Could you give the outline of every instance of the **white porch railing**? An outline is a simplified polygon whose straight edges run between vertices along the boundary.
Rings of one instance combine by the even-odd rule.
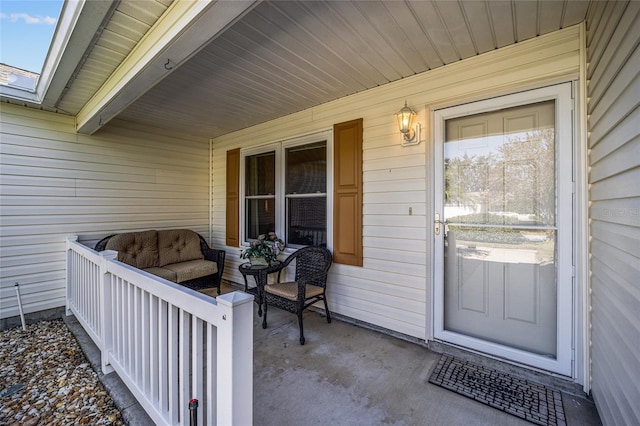
[[[115,260],[117,253],[113,251],[97,252],[77,242],[77,237],[69,237],[66,242],[67,260],[67,314],[75,316],[101,351],[103,373],[115,371],[156,424],[174,425],[179,424],[188,425],[190,420],[189,401],[193,398],[199,399],[198,424],[214,425],[252,424],[253,386],[253,296],[238,291],[213,298],[146,273]]]

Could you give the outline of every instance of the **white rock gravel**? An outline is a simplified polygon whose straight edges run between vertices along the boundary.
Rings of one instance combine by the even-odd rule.
[[[80,424],[103,425],[124,425],[121,415],[86,359],[76,340],[62,320],[43,321],[27,326],[26,332],[20,327],[0,332],[0,425],[57,425]],[[16,389],[20,385],[24,386],[11,394],[12,387]]]

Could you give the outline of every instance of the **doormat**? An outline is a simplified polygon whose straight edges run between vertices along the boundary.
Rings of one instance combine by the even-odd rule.
[[[560,425],[567,426],[560,392],[553,390],[541,385],[524,380],[447,355],[442,355],[429,379],[430,383],[437,385],[538,425]]]

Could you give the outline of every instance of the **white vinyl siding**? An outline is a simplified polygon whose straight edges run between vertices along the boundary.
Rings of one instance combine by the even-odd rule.
[[[78,234],[81,240],[92,246],[99,238],[121,231],[182,227],[192,229],[208,237],[209,221],[209,141],[163,135],[121,122],[109,125],[93,136],[76,134],[74,118],[67,116],[5,104],[1,106],[0,128],[0,318],[7,318],[18,314],[14,283],[19,282],[25,313],[65,306],[65,236]]]
[[[363,226],[364,266],[358,267],[336,264],[332,266],[328,283],[329,308],[336,313],[422,339],[430,338],[431,292],[429,285],[433,266],[430,261],[431,233],[430,216],[432,212],[430,188],[433,182],[427,172],[432,157],[430,153],[431,126],[425,119],[429,107],[451,105],[534,87],[578,78],[580,59],[579,30],[577,26],[500,49],[350,96],[214,139],[213,144],[213,224],[214,244],[223,245],[225,241],[225,159],[227,150],[256,146],[328,129],[334,124],[360,118],[364,118],[363,175]],[[417,119],[423,124],[423,142],[416,146],[402,147],[395,114],[404,104],[405,98],[418,115]],[[228,260],[225,278],[238,283],[244,282],[236,267],[240,264],[239,247],[227,247]]]
[[[640,377],[640,249],[640,131],[640,57],[638,33],[640,26],[640,2],[597,2],[589,15],[587,23],[588,103],[589,158],[591,258],[592,350],[592,393],[604,425],[638,424],[640,420],[640,388],[636,380]]]

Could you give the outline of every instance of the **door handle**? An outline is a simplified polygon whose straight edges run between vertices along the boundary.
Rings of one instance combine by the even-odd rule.
[[[434,218],[434,232],[435,236],[439,236],[441,231],[441,225],[445,224],[444,223],[444,222],[440,220],[440,215],[439,213],[435,213]]]

